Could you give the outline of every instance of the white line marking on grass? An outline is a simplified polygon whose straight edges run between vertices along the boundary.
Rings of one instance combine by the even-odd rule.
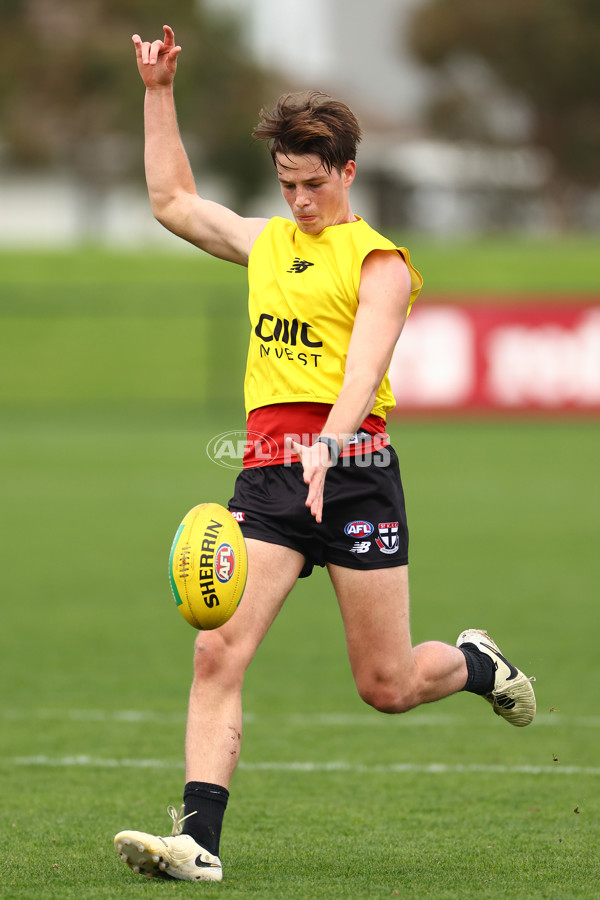
[[[239,768],[245,771],[268,771],[296,773],[319,773],[338,772],[355,774],[476,774],[575,775],[600,776],[600,767],[511,765],[461,764],[431,763],[427,764],[405,763],[382,765],[370,765],[354,764],[343,761],[317,762],[252,762],[240,761]],[[27,757],[16,757],[9,761],[12,765],[28,767],[58,767],[71,768],[78,767],[101,768],[143,768],[176,769],[183,768],[183,763],[165,760],[125,758],[121,759],[93,757],[86,755],[77,755],[54,758],[42,755]]]
[[[296,727],[356,727],[360,728],[450,726],[454,727],[468,722],[468,717],[454,714],[413,712],[400,716],[390,716],[374,713],[295,713],[279,715],[259,715],[247,711],[243,716],[245,725],[259,722],[275,722]],[[8,721],[29,720],[63,720],[79,722],[113,722],[123,724],[156,723],[185,723],[186,716],[184,712],[164,712],[148,710],[56,709],[4,710],[1,715]],[[538,713],[531,727],[555,727],[559,726],[593,728],[600,728],[600,716],[568,716],[557,713]]]
[[[246,770],[263,771],[308,772],[338,772],[361,774],[455,774],[459,773],[516,774],[544,775],[549,774],[600,776],[600,767],[590,767],[568,766],[561,767],[520,765],[456,764],[434,763],[425,764],[405,763],[371,766],[338,761],[326,763],[303,762],[281,763],[277,762],[249,763],[240,762],[239,767]]]
[[[10,721],[27,720],[35,719],[47,721],[52,720],[98,723],[113,722],[124,724],[131,724],[155,722],[164,724],[169,723],[173,724],[186,723],[186,712],[173,713],[148,710],[112,710],[90,709],[48,709],[26,710],[20,709],[18,710],[5,710],[1,713],[5,719]],[[244,713],[244,723],[253,723],[257,717],[251,713]]]
[[[34,710],[7,710],[3,712],[4,718],[10,720],[36,719],[43,720],[63,720],[79,722],[97,722],[101,723],[110,722],[127,723],[166,722],[172,723],[185,722],[185,713],[164,713],[146,710],[113,710],[91,709],[52,709],[46,708]]]
[[[119,759],[94,757],[87,755],[81,754],[55,758],[39,755],[28,757],[15,757],[11,762],[17,766],[29,766],[71,768],[83,767],[96,768],[183,768],[183,763],[164,760],[148,759],[137,759],[125,758]]]

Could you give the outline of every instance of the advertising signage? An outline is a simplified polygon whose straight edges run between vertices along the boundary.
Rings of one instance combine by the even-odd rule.
[[[397,404],[395,413],[527,413],[600,415],[600,297],[596,303],[551,302],[513,301],[509,304],[496,302],[418,302],[409,316],[390,366],[390,377]]]

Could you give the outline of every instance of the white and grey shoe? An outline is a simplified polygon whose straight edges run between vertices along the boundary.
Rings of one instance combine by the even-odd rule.
[[[210,853],[187,834],[181,834],[182,809],[177,812],[172,806],[167,809],[174,823],[172,836],[162,837],[138,831],[121,831],[114,837],[114,845],[120,857],[134,872],[151,876],[169,876],[176,879],[190,881],[222,881],[222,867],[220,859]]]
[[[484,630],[471,629],[462,632],[456,643],[456,647],[469,643],[473,644],[491,659],[495,668],[495,678],[493,691],[482,696],[493,706],[494,712],[515,726],[522,727],[531,723],[536,713],[536,703],[534,691],[531,683],[536,678],[526,676],[503,656],[498,647]]]

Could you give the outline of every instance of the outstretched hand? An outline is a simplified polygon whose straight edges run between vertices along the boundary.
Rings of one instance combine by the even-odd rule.
[[[318,523],[322,522],[323,502],[326,471],[332,466],[327,445],[321,442],[316,443],[309,447],[287,438],[285,446],[296,455],[303,466],[303,480],[309,486],[307,498],[305,504]]]
[[[164,34],[164,40],[156,40],[152,42],[143,42],[139,34],[135,34],[131,37],[135,47],[138,70],[147,88],[167,86],[172,83],[176,73],[178,55],[182,48],[175,44],[174,33],[169,25],[163,26]]]

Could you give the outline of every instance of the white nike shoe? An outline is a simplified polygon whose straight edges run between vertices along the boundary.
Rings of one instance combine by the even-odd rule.
[[[515,726],[522,727],[531,723],[535,715],[536,709],[535,695],[531,682],[536,681],[534,677],[528,678],[502,655],[498,647],[485,631],[473,629],[462,632],[456,643],[457,648],[466,643],[472,643],[482,652],[492,659],[495,669],[494,689],[483,697],[493,706],[494,712]]]
[[[176,879],[191,881],[222,881],[222,866],[219,858],[211,854],[201,846],[189,834],[181,834],[181,811],[177,812],[173,807],[169,807],[169,813],[174,820],[173,835],[168,837],[161,837],[137,831],[122,831],[115,836],[114,845],[120,857],[134,872],[151,876],[169,876]]]

